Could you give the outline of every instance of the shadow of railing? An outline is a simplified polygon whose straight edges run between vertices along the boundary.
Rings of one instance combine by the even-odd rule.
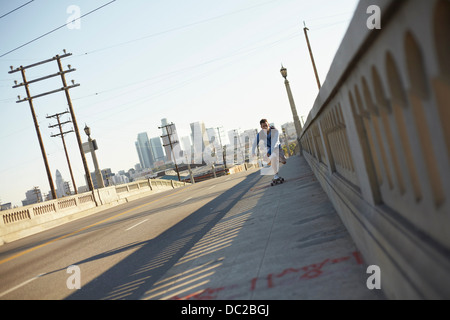
[[[290,174],[286,174],[286,184],[272,188],[269,183],[271,178],[256,172],[246,174],[241,182],[216,197],[173,226],[151,240],[131,243],[73,263],[82,268],[84,264],[132,251],[116,264],[70,295],[67,299],[179,300],[240,299],[341,299],[345,297],[352,299],[379,299],[365,285],[363,261],[341,221],[303,158],[296,157],[283,169],[290,168]],[[145,215],[164,208],[158,206],[138,214]],[[182,211],[183,204],[177,204]],[[50,273],[65,270],[61,268]]]
[[[246,220],[246,216],[235,217],[227,222],[221,221],[227,213],[255,183],[261,176],[256,172],[247,176],[242,182],[225,192],[152,240],[131,244],[135,251],[79,290],[70,295],[67,299],[128,299],[132,300],[141,299],[147,292],[148,298],[160,298],[159,288],[164,288],[164,283],[157,283],[169,270],[178,265],[188,263],[192,259],[196,259],[215,250],[219,250],[230,244],[239,228],[239,224]],[[190,286],[202,285],[202,280],[216,267],[220,264],[220,260],[206,263],[184,273],[184,277],[193,276],[197,277],[190,280]],[[128,246],[109,251],[75,263],[77,265],[109,256],[132,248]],[[228,236],[216,242],[209,242],[207,234],[212,232],[221,232]]]

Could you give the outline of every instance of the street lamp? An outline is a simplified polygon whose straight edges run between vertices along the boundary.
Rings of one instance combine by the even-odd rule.
[[[302,127],[299,119],[294,101],[290,87],[289,82],[287,79],[287,70],[282,64],[280,71],[280,72],[282,76],[285,80],[285,84],[289,101],[291,109],[293,115],[294,125],[296,130],[298,146],[301,154],[301,152],[300,135],[302,131]]]
[[[87,125],[86,123],[84,130],[86,134],[88,137],[89,139],[90,137],[90,129]]]
[[[286,80],[287,76],[287,70],[282,64],[282,69],[281,67],[280,71],[284,79],[285,78]]]
[[[97,147],[96,141],[91,138],[90,136],[91,132],[89,127],[86,124],[84,130],[88,138],[88,144],[89,148],[88,152],[91,152],[94,164],[95,170],[95,174],[98,188],[105,188],[101,172],[99,168],[97,158],[95,152],[98,148]]]

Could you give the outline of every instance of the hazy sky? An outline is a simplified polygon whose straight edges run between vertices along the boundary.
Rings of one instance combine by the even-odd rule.
[[[162,135],[158,128],[163,117],[176,124],[180,136],[189,135],[191,122],[204,121],[207,127],[223,127],[224,136],[231,129],[244,130],[258,128],[260,118],[267,118],[277,126],[293,120],[283,80],[279,71],[282,63],[288,70],[288,76],[299,116],[306,118],[318,92],[303,31],[303,21],[306,22],[321,82],[323,82],[357,5],[358,0],[152,0],[106,0],[26,0],[0,0],[0,168],[0,202],[20,205],[27,191],[38,185],[46,194],[50,189],[28,102],[16,103],[18,94],[23,98],[26,94],[23,87],[13,89],[14,80],[21,82],[21,73],[9,74],[10,66],[24,66],[63,54],[63,48],[74,55],[63,60],[64,66],[71,64],[77,71],[67,74],[67,81],[74,80],[81,85],[70,92],[83,142],[88,139],[83,130],[85,124],[91,127],[92,136],[98,143],[97,157],[101,168],[111,168],[113,172],[131,169],[139,160],[134,144],[139,132],[148,132],[149,138]],[[65,96],[63,92],[33,100],[53,179],[58,168],[65,180],[71,181],[61,139],[50,135],[59,131],[47,127],[57,122],[45,117],[68,109]],[[74,132],[65,135],[71,163],[78,186],[84,185],[84,172]],[[59,77],[30,85],[30,94],[34,95],[63,87]],[[56,61],[26,71],[29,80],[57,72]],[[76,23],[49,33],[75,17],[78,9],[81,15],[88,14]],[[90,170],[94,170],[91,157],[87,154]],[[15,49],[43,35],[43,37],[20,48]],[[63,129],[70,130],[73,124],[68,124]],[[103,8],[89,14],[93,10],[106,4]]]

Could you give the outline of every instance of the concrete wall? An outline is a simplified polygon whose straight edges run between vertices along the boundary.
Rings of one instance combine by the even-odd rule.
[[[100,211],[112,206],[150,195],[157,192],[185,186],[187,183],[175,181],[158,179],[148,179],[121,185],[108,187],[94,190],[94,192],[89,192],[26,206],[0,212],[0,245],[6,242],[10,242],[62,224]]]
[[[352,236],[368,264],[378,265],[381,269],[382,288],[387,297],[395,299],[450,299],[450,36],[450,0],[381,0],[374,2],[381,8],[381,29],[367,29],[367,9],[374,1],[361,0],[359,5],[303,129],[301,140],[304,155]]]

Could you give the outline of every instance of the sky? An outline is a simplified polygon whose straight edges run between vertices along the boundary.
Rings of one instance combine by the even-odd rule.
[[[88,141],[83,129],[86,124],[91,128],[91,137],[98,142],[97,158],[101,169],[109,168],[114,172],[131,169],[139,162],[135,142],[139,133],[147,131],[149,138],[160,136],[161,119],[165,118],[176,125],[179,137],[190,135],[190,122],[203,121],[206,127],[220,127],[225,138],[228,131],[235,129],[241,131],[259,128],[259,120],[264,117],[279,127],[293,118],[280,69],[282,64],[286,68],[298,114],[305,119],[314,103],[318,90],[303,30],[304,22],[309,29],[308,33],[321,83],[325,81],[327,73],[357,6],[358,0],[166,0],[162,1],[138,0],[0,0],[0,202],[20,206],[26,191],[38,186],[46,194],[50,189],[42,155],[28,102],[17,103],[17,96],[26,97],[25,87],[13,88],[14,81],[22,82],[20,71],[9,75],[10,67],[25,66],[63,54],[63,49],[73,55],[62,60],[65,70],[69,64],[77,71],[65,74],[69,83],[73,80],[81,86],[69,90],[82,140]],[[57,128],[48,128],[57,121],[46,117],[68,110],[65,94],[61,92],[35,99],[33,103],[53,179],[58,168],[66,182],[71,180],[61,138],[50,135],[60,133]],[[84,172],[75,134],[67,133],[65,138],[77,186],[85,185]],[[58,72],[56,61],[25,70],[28,81]],[[62,87],[61,79],[57,77],[29,85],[32,96]],[[90,171],[95,170],[89,153],[87,157]],[[69,132],[74,124],[68,123],[62,128]],[[61,116],[62,121],[70,120],[69,115]]]

